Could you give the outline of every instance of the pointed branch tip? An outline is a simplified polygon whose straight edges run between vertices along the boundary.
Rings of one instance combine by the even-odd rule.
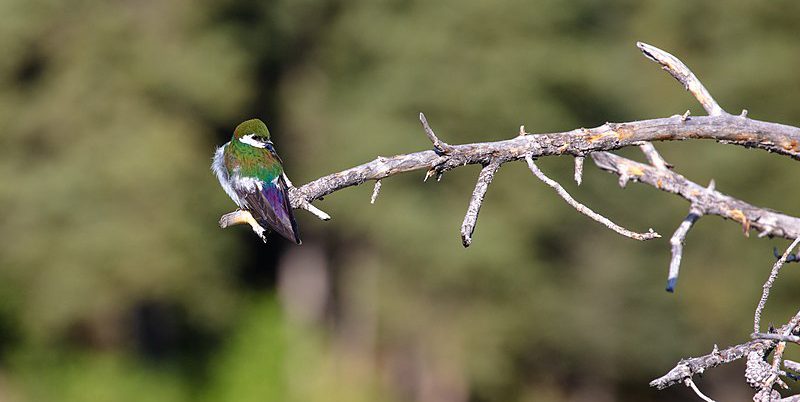
[[[705,87],[690,69],[676,57],[669,53],[654,46],[641,42],[637,42],[636,45],[643,53],[647,58],[658,63],[665,70],[683,85],[699,102],[710,116],[717,116],[727,114],[714,99]]]
[[[618,234],[637,240],[647,240],[662,237],[651,229],[644,233],[639,233],[628,230],[616,224],[607,218],[591,210],[591,209],[577,201],[556,181],[548,177],[539,169],[531,155],[527,155],[526,158],[529,168],[534,174],[538,178],[546,184],[553,188],[565,201],[579,212],[600,223]]]
[[[800,243],[800,237],[798,237],[789,246],[778,261],[776,261],[767,280],[762,287],[762,295],[759,301],[754,314],[754,333],[759,333],[760,325],[761,315],[770,293],[771,288],[779,273],[782,267],[795,247]]]
[[[670,239],[671,251],[671,256],[666,291],[670,293],[674,293],[675,288],[679,273],[685,239],[689,231],[704,213],[700,207],[693,205],[690,209],[689,213],[676,230]]]
[[[448,144],[438,138],[430,126],[423,112],[419,112],[419,119],[427,136],[432,143],[436,152],[442,154],[446,154],[452,151],[452,147]]]
[[[577,185],[580,186],[582,182],[583,170],[585,157],[581,156],[576,156],[574,159],[574,179]]]
[[[331,220],[331,216],[316,207],[308,202],[303,202],[300,206],[300,208],[305,210],[311,213],[320,219],[324,221]]]
[[[375,204],[376,201],[380,192],[381,188],[382,185],[381,180],[376,180],[370,202],[371,204]]]
[[[465,248],[471,246],[472,237],[480,210],[486,193],[500,165],[500,162],[492,162],[482,168],[471,197],[469,205],[462,224],[461,231],[462,244]]]

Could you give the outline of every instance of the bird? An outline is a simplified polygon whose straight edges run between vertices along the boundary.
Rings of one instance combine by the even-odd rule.
[[[223,215],[219,223],[222,228],[239,224],[249,224],[255,233],[266,243],[266,236],[269,230],[275,231],[290,241],[301,244],[299,234],[288,195],[288,179],[284,172],[281,160],[277,153],[271,140],[269,131],[265,123],[259,119],[250,119],[239,124],[235,129],[229,142],[217,148],[212,159],[211,169],[218,179],[223,189],[238,207],[237,211]]]

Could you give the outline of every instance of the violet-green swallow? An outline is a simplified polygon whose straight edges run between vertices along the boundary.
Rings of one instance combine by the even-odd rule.
[[[230,141],[217,149],[213,157],[212,168],[224,190],[240,209],[236,212],[224,215],[220,222],[222,227],[238,224],[248,223],[259,236],[266,242],[266,229],[274,230],[286,238],[299,244],[301,243],[289,199],[287,188],[287,180],[283,171],[282,162],[277,154],[271,141],[269,132],[265,124],[260,119],[252,119],[239,124],[235,129]]]

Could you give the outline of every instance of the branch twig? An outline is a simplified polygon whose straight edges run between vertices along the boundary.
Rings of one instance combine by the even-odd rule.
[[[581,156],[576,156],[574,159],[574,179],[578,186],[580,186],[582,182],[583,170],[585,157]]]
[[[780,379],[780,375],[787,375],[780,368],[783,356],[786,346],[786,339],[781,339],[776,346],[773,355],[773,362],[771,368],[771,374],[762,386],[762,390],[771,390],[774,384],[777,383],[784,389],[789,387]],[[792,318],[783,328],[783,330],[778,334],[787,339],[791,335],[800,321],[800,310]]]
[[[645,155],[651,165],[652,165],[658,169],[664,170],[668,169],[669,165],[657,151],[652,143],[647,143],[640,145],[640,148]]]
[[[379,195],[381,188],[382,185],[381,180],[376,180],[374,186],[372,195],[370,201],[371,204],[375,204],[376,201]]]
[[[499,162],[492,162],[485,166],[480,173],[469,204],[468,209],[462,224],[461,233],[462,243],[464,247],[469,247],[471,243],[473,234],[477,219],[479,213],[487,190],[500,166]]]
[[[786,335],[774,333],[756,333],[751,336],[755,339],[765,339],[781,341],[788,342],[796,343],[800,343],[800,336],[794,335]]]
[[[683,85],[701,104],[709,115],[714,116],[726,114],[726,113],[713,98],[705,87],[686,65],[677,58],[670,54],[660,49],[642,42],[637,42],[637,46],[647,57],[661,65],[663,69],[669,73]]]
[[[797,237],[785,251],[780,259],[775,263],[767,280],[762,287],[762,294],[755,311],[754,318],[754,333],[759,333],[761,315],[770,293],[771,288],[788,256],[791,252],[800,242],[800,237]]]
[[[593,211],[589,208],[572,198],[569,194],[560,184],[546,176],[538,167],[531,156],[527,156],[526,159],[530,170],[542,181],[554,189],[565,201],[579,212],[602,224],[612,230],[624,236],[638,240],[649,240],[655,238],[662,237],[651,229],[647,232],[643,233],[639,233],[628,230],[616,224],[607,218]]]
[[[788,359],[784,359],[784,365],[787,369],[795,371],[800,371],[800,363]]]
[[[435,150],[439,153],[447,153],[451,151],[452,147],[448,144],[443,141],[439,140],[430,126],[424,114],[419,112],[419,119],[421,123],[426,134],[433,144]]]
[[[686,385],[692,389],[700,398],[707,402],[715,402],[714,400],[702,393],[691,378],[687,378],[685,381]]]
[[[670,262],[668,278],[666,289],[670,293],[674,292],[675,287],[679,274],[680,265],[685,239],[689,231],[695,223],[703,214],[703,210],[697,206],[693,204],[690,209],[689,213],[679,226],[670,239],[672,257]]]

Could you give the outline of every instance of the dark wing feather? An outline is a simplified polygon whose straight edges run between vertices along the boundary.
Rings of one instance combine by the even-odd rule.
[[[245,192],[242,198],[246,201],[248,208],[256,220],[262,225],[277,232],[287,239],[295,242],[301,244],[296,223],[289,200],[287,186],[282,176],[279,176],[274,185],[271,183],[261,182],[261,189],[250,192]]]

